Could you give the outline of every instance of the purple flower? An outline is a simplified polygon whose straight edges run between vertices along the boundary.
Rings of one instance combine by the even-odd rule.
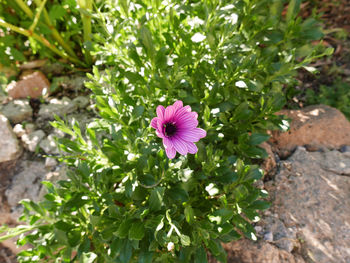
[[[198,114],[195,112],[191,112],[191,107],[187,106],[183,107],[182,101],[176,101],[174,104],[165,108],[161,104],[156,108],[157,116],[151,120],[151,125],[156,131],[157,136],[163,139],[163,144],[165,148],[167,156],[172,159],[176,156],[176,151],[183,155],[188,153],[195,154],[198,150],[197,146],[193,143],[206,136],[206,131],[200,128],[197,128],[198,122],[197,118]]]

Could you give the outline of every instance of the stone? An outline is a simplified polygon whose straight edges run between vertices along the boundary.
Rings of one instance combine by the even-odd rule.
[[[39,71],[37,71],[24,77],[23,78],[23,79],[16,82],[11,82],[7,87],[7,91],[9,96],[14,99],[27,98],[27,97],[34,98],[38,98],[42,96],[43,94],[47,94],[50,90],[50,83],[49,81],[43,73]]]
[[[51,134],[48,136],[39,143],[41,149],[44,150],[45,153],[50,154],[58,154],[59,152],[59,151],[56,144],[55,139],[54,140],[55,136]]]
[[[29,199],[35,201],[39,201],[39,194],[42,187],[41,181],[44,179],[47,173],[44,163],[35,161],[25,161],[21,163],[21,171],[14,176],[10,185],[5,192],[7,202],[11,209],[11,218],[16,221],[20,215],[22,211],[22,206],[17,203],[23,199]]]
[[[350,146],[348,145],[343,145],[340,149],[341,152],[350,152]]]
[[[290,130],[286,132],[273,132],[270,141],[278,153],[283,158],[287,158],[297,146],[301,146],[308,145],[308,147],[319,148],[325,147],[329,149],[337,149],[344,145],[350,145],[350,123],[340,111],[334,108],[324,105],[312,105],[299,110],[283,110],[278,113],[280,115],[284,115],[292,120],[290,124]]]
[[[263,219],[264,228],[265,230],[264,239],[267,241],[272,242],[278,247],[288,252],[292,252],[297,242],[296,233],[297,232],[292,230],[294,229],[289,229],[284,225],[282,221],[275,217],[267,217]]]
[[[13,127],[13,131],[16,135],[16,136],[20,138],[22,136],[26,133],[26,132],[22,124],[17,124]]]
[[[45,167],[50,168],[55,167],[58,163],[56,160],[56,159],[48,157],[46,158],[45,159]]]
[[[10,120],[10,122],[16,124],[26,120],[31,120],[33,112],[32,109],[27,100],[13,100],[8,103],[1,108],[0,112]]]
[[[81,96],[79,96],[73,99],[73,103],[75,103],[79,109],[83,109],[87,107],[89,105],[90,101],[89,97]]]
[[[286,227],[295,227],[298,234],[298,239],[303,240],[301,247],[303,258],[308,262],[326,263],[331,262],[336,262],[343,263],[350,262],[350,206],[348,205],[350,198],[350,178],[347,173],[350,162],[350,158],[344,153],[334,151],[322,152],[308,152],[302,147],[298,147],[288,161],[291,167],[288,170],[285,165],[281,165],[280,170],[275,177],[275,190],[273,194],[274,200],[272,209],[279,215],[279,219],[283,222]]]
[[[74,112],[77,108],[77,105],[70,100],[69,98],[63,96],[62,100],[61,100],[54,98],[49,101],[49,104],[43,105],[41,107],[38,114],[40,118],[45,119],[54,119],[54,115],[58,115],[58,116],[62,117],[67,114]]]
[[[232,242],[227,244],[223,244],[223,246],[227,252],[228,256],[227,262],[232,263],[236,262],[243,263],[305,263],[301,256],[290,253],[284,250],[282,250],[271,244],[260,240],[256,242],[245,239],[240,240]],[[218,262],[211,258],[209,261],[211,263]]]
[[[31,123],[26,123],[25,125],[25,129],[26,133],[29,133],[27,134],[34,132],[36,128],[35,124]]]
[[[274,174],[275,170],[276,171],[277,164],[271,145],[266,142],[264,142],[258,146],[262,147],[261,148],[265,149],[268,155],[268,156],[264,161],[261,166],[261,167],[264,172],[265,177],[267,175]]]
[[[44,131],[40,130],[37,130],[33,132],[28,134],[24,134],[21,138],[25,148],[34,153],[37,147],[37,146],[40,142],[45,136],[45,135]]]
[[[23,70],[27,70],[35,68],[39,68],[43,66],[47,63],[48,59],[42,59],[38,60],[35,60],[27,62],[19,66],[20,69]]]
[[[5,162],[12,161],[16,159],[21,155],[22,151],[16,136],[13,131],[12,128],[9,123],[8,119],[4,116],[0,114],[0,139],[1,137],[0,144],[0,163]]]

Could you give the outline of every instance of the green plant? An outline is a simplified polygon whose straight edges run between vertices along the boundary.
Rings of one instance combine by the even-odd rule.
[[[5,36],[0,43],[0,47],[7,56],[1,58],[0,62],[5,65],[13,61],[25,61],[25,56],[21,53],[30,46],[34,54],[39,52],[42,57],[57,55],[70,61],[79,66],[90,66],[93,62],[88,48],[91,34],[91,15],[93,0],[87,0],[72,1],[66,0],[62,2],[57,1],[35,0],[33,4],[29,6],[22,0],[0,0],[0,27],[2,27],[2,34]],[[78,56],[76,51],[85,53],[85,61]],[[80,20],[83,24],[83,36],[81,32]],[[29,42],[22,37],[21,36],[28,38]]]
[[[311,89],[306,89],[306,96],[305,100],[307,105],[319,104],[323,104],[331,106],[336,108],[343,112],[348,119],[350,119],[350,83],[345,82],[338,80],[331,86],[321,85],[318,92]]]
[[[20,238],[18,245],[33,244],[35,248],[18,253],[20,262],[51,260],[92,262],[207,262],[207,251],[222,262],[226,262],[226,254],[220,242],[229,242],[244,236],[256,240],[252,224],[260,219],[258,211],[270,207],[265,199],[267,192],[252,185],[264,174],[253,161],[267,156],[259,144],[267,140],[266,129],[287,128],[283,117],[274,115],[285,104],[285,96],[282,91],[283,85],[291,82],[296,70],[318,57],[330,53],[331,49],[310,45],[311,41],[323,37],[316,19],[303,20],[297,16],[301,1],[291,1],[285,18],[281,16],[283,2],[265,0],[237,1],[233,4],[229,1],[141,1],[106,1],[95,15],[99,20],[99,33],[93,34],[94,50],[99,68],[95,67],[86,86],[92,90],[99,117],[82,131],[77,122],[71,127],[59,119],[52,124],[76,139],[59,138],[60,148],[69,154],[62,158],[72,168],[67,174],[68,179],[60,181],[56,184],[44,182],[49,191],[44,200],[37,204],[30,201],[21,202],[26,207],[22,219],[30,223],[27,227],[36,231]],[[198,113],[199,126],[207,131],[207,136],[197,143],[199,149],[196,155],[181,156],[171,160],[167,158],[160,140],[150,126],[158,104],[169,105],[179,99]],[[3,239],[29,230],[20,227],[11,231]]]

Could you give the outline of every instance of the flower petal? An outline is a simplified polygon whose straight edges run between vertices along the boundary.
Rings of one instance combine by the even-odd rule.
[[[179,131],[178,137],[179,137],[183,140],[187,142],[196,142],[200,140],[198,139],[205,137],[207,132],[202,129],[198,128],[195,128],[191,130],[187,130]]]
[[[162,134],[162,133],[158,131],[158,128],[156,131],[156,135],[161,138],[165,138],[164,134]]]
[[[189,152],[188,151],[186,144],[182,139],[178,138],[174,138],[172,141],[175,149],[176,151],[183,155],[185,155]]]
[[[165,110],[164,117],[164,121],[169,121],[172,117],[173,119],[174,112],[175,114],[174,107],[172,106],[168,106]]]
[[[196,133],[201,137],[199,138],[203,138],[206,137],[207,134],[206,131],[200,128],[196,128],[194,129]]]
[[[198,149],[196,145],[192,142],[186,142],[188,151],[189,153],[193,154],[197,153]]]
[[[178,129],[179,127],[179,131],[184,130],[182,131],[191,130],[197,127],[198,125],[198,120],[194,119],[190,119],[188,120],[180,122],[178,121],[176,122],[177,124]]]
[[[169,159],[173,159],[175,157],[176,153],[176,152],[175,148],[166,148],[166,153]]]
[[[174,147],[172,142],[169,138],[165,137],[163,139],[163,144],[166,150],[168,148],[173,148]]]
[[[151,127],[154,127],[152,128],[157,129],[157,124],[158,118],[156,117],[152,119],[151,123]]]
[[[175,110],[176,111],[181,108],[183,107],[183,102],[179,100],[177,101],[173,104],[173,106]]]
[[[191,112],[191,108],[188,104],[187,106],[181,108],[177,110],[176,115],[175,113],[175,118],[177,118],[181,116],[185,113]]]
[[[164,117],[165,108],[161,105],[159,105],[156,110],[157,115],[160,120],[162,120]]]

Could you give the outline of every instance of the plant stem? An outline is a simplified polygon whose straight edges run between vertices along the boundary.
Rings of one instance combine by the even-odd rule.
[[[65,41],[61,36],[57,30],[52,23],[47,12],[46,8],[44,6],[43,11],[44,18],[46,23],[52,31],[51,33],[52,35],[56,40],[69,55],[77,59],[77,57],[73,50],[71,48]],[[34,1],[37,6],[41,6],[42,5],[42,1],[40,0],[34,0]]]
[[[40,16],[42,12],[47,0],[44,0],[41,4],[36,14],[35,15],[33,23],[30,27],[29,30],[33,32],[34,32],[36,26],[40,18]]]
[[[67,56],[67,55],[59,50],[53,45],[44,37],[37,34],[29,30],[18,27],[8,23],[0,19],[0,26],[2,26],[23,35],[29,37],[27,38],[32,37],[47,47],[52,51],[58,55],[73,62],[82,66],[86,65],[76,58]]]
[[[86,12],[82,12],[81,10],[81,15],[83,24],[83,28],[84,32],[83,31],[84,41],[85,42],[91,41],[91,15],[87,15],[88,12],[89,14],[92,10],[92,8],[93,0],[77,0],[79,7],[86,10]],[[87,63],[90,65],[92,64],[92,58],[89,50],[85,49],[84,50],[84,55]]]
[[[29,18],[33,18],[33,13],[27,5],[21,0],[15,0],[16,2],[20,7],[28,16]]]

